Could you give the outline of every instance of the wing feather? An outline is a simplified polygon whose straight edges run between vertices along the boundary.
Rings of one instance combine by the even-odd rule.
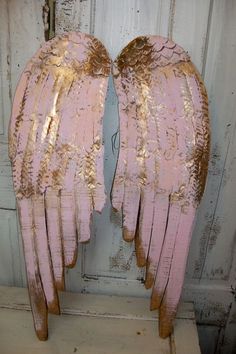
[[[181,294],[184,281],[185,271],[189,247],[190,241],[195,218],[195,208],[190,207],[187,213],[181,212],[178,229],[176,235],[175,247],[174,248],[171,267],[169,275],[168,283],[165,290],[164,296],[163,296],[160,308],[160,322],[159,326],[160,330],[160,336],[164,338],[170,335],[173,327],[173,321],[176,315],[178,305]]]
[[[153,222],[151,239],[150,244],[147,262],[145,282],[145,287],[148,289],[152,287],[154,283],[157,269],[159,262],[163,243],[165,235],[169,212],[169,195],[164,194],[160,194],[156,196],[155,201]]]
[[[16,90],[9,130],[9,153],[13,167],[14,187],[19,207],[23,203],[32,219],[32,227],[22,231],[23,242],[32,247],[26,256],[26,264],[30,294],[36,329],[44,328],[43,335],[37,334],[42,338],[46,338],[47,322],[47,312],[59,313],[57,290],[64,288],[64,266],[72,267],[75,263],[77,255],[78,233],[81,242],[90,240],[90,220],[93,209],[101,211],[105,201],[103,169],[102,119],[104,112],[104,103],[111,61],[103,45],[92,36],[80,33],[71,32],[54,38],[43,45],[27,65]],[[29,256],[35,261],[32,278],[30,268],[34,263],[27,260]],[[24,228],[24,219],[28,217],[26,211],[20,223]],[[78,185],[79,193],[74,192]],[[34,249],[32,242],[28,240],[34,240]]]
[[[28,286],[30,300],[34,322],[35,330],[37,335],[40,340],[46,340],[48,336],[47,323],[47,307],[42,284],[39,270],[38,266],[38,262],[35,242],[34,231],[34,227],[32,209],[32,200],[29,198],[25,198],[18,201],[18,210],[19,220],[21,228],[24,252]]]
[[[113,74],[116,91],[119,98],[119,119],[120,117],[119,126],[119,135],[120,139],[119,156],[112,188],[112,204],[115,209],[119,210],[122,208],[125,197],[125,185],[127,172],[130,183],[132,183],[132,176],[137,172],[136,153],[137,128],[136,115],[133,110],[135,109],[134,100],[129,96],[130,102],[128,99],[129,92],[130,82],[124,77],[120,76],[119,63],[115,61],[113,67]],[[129,240],[133,238],[134,227],[133,225],[129,231],[129,225],[124,225],[124,236]],[[127,160],[131,158],[132,160],[135,171],[133,171],[128,167]],[[126,111],[132,112],[130,121]],[[127,171],[127,167],[130,169]],[[134,128],[132,132],[132,127]]]
[[[138,216],[138,228],[135,239],[135,246],[138,266],[146,266],[146,275],[145,284],[146,288],[152,287],[151,309],[160,308],[160,334],[163,338],[170,334],[180,296],[184,278],[184,274],[190,239],[196,211],[204,190],[209,156],[209,126],[206,91],[199,75],[186,52],[176,44],[168,39],[157,36],[138,37],[127,45],[115,61],[116,73],[114,78],[116,89],[120,103],[120,110],[125,101],[127,109],[120,114],[121,132],[121,143],[131,135],[127,127],[133,116],[133,107],[136,106],[137,142],[137,159],[140,168],[136,174],[136,188],[140,187],[141,193],[140,208],[137,212]],[[118,161],[119,171],[119,180],[126,179],[123,167],[128,168],[129,160],[125,161],[126,166],[120,157]],[[136,134],[134,125],[132,137]],[[124,190],[124,200],[128,191]],[[132,110],[128,107],[132,101]]]
[[[168,222],[165,235],[164,242],[161,252],[161,257],[158,266],[156,274],[155,282],[153,287],[151,301],[151,310],[157,309],[160,307],[168,281],[171,267],[172,263],[173,251],[175,246],[176,234],[180,220],[181,208],[179,205],[172,204],[169,211]]]
[[[90,193],[89,189],[86,184],[82,181],[80,181],[76,186],[76,192],[75,190],[76,200],[76,213],[77,227],[79,238],[79,242],[88,242],[90,238],[90,230],[92,214],[92,201],[90,197]]]
[[[74,191],[61,190],[60,197],[60,206],[61,214],[60,216],[62,233],[63,237],[62,243],[63,247],[63,253],[64,265],[70,268],[74,266],[76,262],[78,253],[78,242],[76,224],[76,218],[75,195]]]
[[[142,190],[141,197],[140,205],[139,226],[139,246],[142,250],[143,258],[144,256],[145,261],[142,265],[145,266],[148,257],[149,247],[152,230],[153,222],[154,206],[154,202],[155,192],[153,186],[148,186],[148,187]]]
[[[52,264],[55,283],[57,290],[64,290],[65,286],[64,279],[64,264],[63,251],[62,238],[61,211],[60,199],[59,192],[52,189],[47,189],[45,196],[46,222],[47,220],[47,230],[49,246],[49,249],[52,250],[51,255]]]
[[[45,213],[45,207],[44,196],[38,196],[32,197],[32,201],[33,215],[34,225],[35,245],[38,258],[38,265],[41,279],[45,296],[47,303],[49,313],[60,314],[58,298],[55,286],[54,278],[52,268],[50,253],[48,245],[49,244],[48,239],[46,226]]]

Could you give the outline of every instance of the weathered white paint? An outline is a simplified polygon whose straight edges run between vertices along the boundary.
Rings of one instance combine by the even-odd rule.
[[[173,19],[173,23],[172,30],[169,34],[175,42],[176,42],[180,45],[186,50],[188,51],[194,63],[200,72],[202,71],[204,61],[204,57],[206,48],[206,44],[208,25],[208,21],[210,14],[211,9],[210,8],[211,0],[193,0],[189,1],[183,0],[176,0],[174,6]]]
[[[96,1],[95,10],[96,10],[94,18],[93,33],[97,38],[101,39],[108,50],[112,58],[115,59],[120,50],[133,39],[140,35],[158,33],[166,37],[168,33],[168,20],[170,1],[152,0],[147,1],[137,0],[122,1],[112,0],[109,1],[99,0]]]
[[[1,283],[11,286],[17,285],[20,286],[22,285],[22,274],[20,254],[20,249],[18,240],[17,235],[17,231],[16,210],[4,210],[0,209],[0,214],[1,236],[1,245],[4,245],[4,247],[0,247],[0,275]]]
[[[236,220],[235,216],[236,202],[235,185],[236,177],[236,136],[235,132],[236,102],[236,69],[233,61],[236,56],[236,2],[231,0],[67,0],[56,0],[56,34],[71,30],[79,30],[93,34],[104,43],[113,58],[133,38],[142,34],[155,34],[168,35],[188,50],[199,70],[203,72],[209,95],[212,127],[212,145],[210,169],[206,192],[200,208],[191,246],[183,298],[188,301],[194,301],[198,322],[207,329],[200,328],[201,337],[204,341],[203,352],[209,354],[220,351],[220,344],[223,343],[224,353],[229,354],[233,346],[232,331],[236,328],[234,300],[231,287],[236,287],[235,277],[236,271],[235,241]],[[1,228],[0,249],[0,283],[7,285],[25,285],[25,278],[21,247],[19,248],[14,195],[12,187],[11,170],[7,152],[7,132],[12,96],[20,73],[28,60],[44,39],[43,8],[44,0],[34,1],[1,0],[0,5],[0,95],[0,224]],[[141,283],[143,272],[136,267],[133,246],[122,241],[121,236],[121,217],[111,210],[109,197],[117,156],[118,136],[112,149],[112,144],[119,125],[118,120],[117,102],[112,81],[110,79],[104,123],[105,163],[105,178],[108,195],[107,205],[102,214],[94,216],[93,237],[89,245],[80,248],[78,264],[75,269],[68,271],[66,282],[68,289],[76,291],[137,296],[150,296]]]
[[[231,192],[230,199],[224,194],[229,180],[224,177],[230,174],[235,181],[235,177],[234,171],[227,171],[230,167],[232,159],[236,154],[232,150],[233,139],[236,139],[235,134],[235,116],[236,108],[235,93],[236,71],[232,65],[232,59],[236,53],[236,27],[235,23],[236,9],[236,3],[233,1],[221,1],[215,0],[213,8],[211,28],[209,35],[208,51],[206,60],[205,81],[207,86],[210,103],[211,126],[212,134],[211,161],[206,191],[201,206],[192,244],[192,251],[189,258],[191,265],[189,268],[190,273],[190,277],[197,278],[207,277],[209,279],[215,278],[223,280],[229,276],[230,264],[227,265],[226,259],[232,261],[232,256],[229,252],[229,246],[233,251],[233,242],[235,227],[235,220],[228,214],[227,219],[228,229],[223,231],[228,235],[226,236],[219,230],[222,228],[223,214],[229,213],[235,202],[235,195]],[[214,246],[223,239],[224,242],[218,248]],[[221,200],[222,196],[225,200],[223,209]]]
[[[93,6],[94,8],[94,1],[82,1],[70,0],[68,1],[57,1],[56,5],[55,20],[55,29],[57,34],[65,33],[63,32],[68,31],[79,31],[87,33],[91,33],[91,25],[92,21],[91,17],[94,11]]]
[[[199,325],[198,328],[198,334],[201,342],[201,338],[205,338],[206,337],[210,339],[208,340],[202,341],[203,343],[201,347],[202,354],[203,353],[217,353],[217,348],[219,340],[218,340],[221,329],[217,326],[213,326]]]
[[[214,53],[214,49],[209,46],[209,51],[212,49],[213,58],[207,60],[206,66],[206,81],[210,88],[209,89],[212,111],[212,118],[213,140],[212,147],[213,151],[218,147],[220,154],[220,158],[223,164],[223,169],[221,169],[220,180],[220,184],[217,197],[217,202],[214,214],[214,223],[209,236],[206,258],[203,270],[203,276],[212,279],[220,279],[225,280],[229,275],[233,259],[236,244],[235,225],[236,193],[233,193],[235,187],[236,175],[236,163],[235,159],[236,155],[236,89],[236,71],[232,67],[232,60],[236,55],[236,10],[235,1],[227,1],[222,7],[222,1],[218,0],[215,5],[212,21],[212,27],[210,41],[214,45],[213,37],[218,36],[219,45],[218,54]],[[214,75],[210,71],[212,66],[215,66]],[[208,71],[211,76],[207,76]]]
[[[11,165],[8,156],[8,148],[7,137],[3,135],[1,136],[0,137],[0,208],[7,209],[15,209],[16,204],[15,199],[13,188],[12,173]]]
[[[0,110],[0,134],[3,135],[5,130],[4,118],[10,116],[11,98],[11,87],[9,77],[10,73],[9,64],[10,59],[9,46],[9,20],[8,22],[9,16],[7,4],[7,0],[0,1],[0,34],[1,32],[0,41],[0,49],[1,47],[0,56],[0,73],[1,77],[0,82],[0,105],[1,103]]]

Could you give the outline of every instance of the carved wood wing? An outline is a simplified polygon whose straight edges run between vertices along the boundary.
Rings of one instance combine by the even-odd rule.
[[[120,149],[112,193],[112,203],[114,208],[123,211],[123,236],[126,241],[135,240],[136,253],[138,266],[146,267],[146,275],[145,284],[146,288],[152,288],[151,309],[160,309],[160,336],[165,337],[171,333],[173,320],[175,316],[182,289],[188,252],[196,211],[204,190],[207,173],[209,154],[209,126],[207,94],[199,74],[185,51],[171,40],[157,36],[143,36],[135,39],[124,48],[114,63],[113,70],[114,81],[119,103],[120,129]]]
[[[104,110],[104,104],[111,64],[108,53],[98,40],[89,35],[71,32],[57,37],[43,44],[27,65],[21,77],[15,94],[9,130],[9,153],[13,168],[13,177],[23,241],[29,291],[36,332],[39,338],[43,340],[47,339],[47,312],[59,313],[57,290],[64,290],[64,267],[73,267],[77,256],[77,243],[89,241],[90,235],[90,223],[93,210],[101,211],[105,202],[103,167],[102,121]]]

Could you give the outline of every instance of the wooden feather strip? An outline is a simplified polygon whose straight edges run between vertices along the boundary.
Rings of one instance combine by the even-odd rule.
[[[78,244],[78,235],[80,243],[90,239],[90,223],[93,210],[102,211],[105,201],[103,170],[102,121],[104,111],[104,103],[110,69],[110,59],[103,45],[92,36],[80,33],[71,32],[54,38],[43,45],[27,65],[19,82],[14,100],[11,120],[9,128],[9,154],[12,162],[14,187],[19,206],[24,203],[24,213],[21,221],[23,239],[26,244],[26,261],[29,289],[36,331],[40,339],[47,339],[47,312],[59,313],[57,290],[64,290],[64,266],[71,267],[76,263]],[[24,226],[25,219],[30,215],[32,227]]]
[[[114,78],[117,93],[119,100],[119,111],[126,101],[127,109],[120,114],[121,132],[121,148],[129,135],[134,147],[137,140],[137,160],[140,167],[139,171],[133,171],[136,175],[136,187],[141,189],[140,209],[126,206],[124,216],[133,217],[135,211],[138,216],[138,230],[136,230],[135,245],[138,266],[146,266],[146,275],[145,286],[149,288],[153,287],[151,303],[151,308],[160,308],[160,336],[165,337],[171,333],[173,323],[182,288],[189,245],[197,207],[204,191],[209,155],[209,124],[206,93],[202,80],[183,49],[168,39],[156,36],[137,37],[125,47],[115,61],[116,72]],[[113,201],[115,206],[117,200],[125,199],[133,188],[119,189],[118,179],[116,175],[113,187]],[[125,170],[136,163],[133,157],[125,162],[119,157],[117,170],[120,180],[124,179],[123,183],[127,185]],[[133,124],[133,132],[128,130],[134,117],[132,112],[136,105],[136,132]],[[126,155],[123,148],[122,156]],[[117,206],[122,207],[120,201]],[[126,219],[125,223],[129,225]]]

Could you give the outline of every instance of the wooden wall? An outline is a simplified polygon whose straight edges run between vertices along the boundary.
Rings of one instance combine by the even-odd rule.
[[[103,42],[113,58],[132,39],[141,34],[158,34],[170,37],[187,50],[204,78],[209,95],[212,133],[211,159],[206,191],[199,210],[189,256],[183,300],[194,301],[196,310],[203,353],[211,354],[216,353],[230,354],[236,345],[233,333],[236,329],[236,308],[235,304],[236,292],[236,258],[235,254],[236,236],[236,69],[234,61],[236,57],[236,0],[55,0],[55,16],[48,16],[47,3],[53,6],[53,1],[35,0],[0,0],[0,176],[0,284],[7,285],[25,286],[25,275],[21,244],[18,228],[8,151],[7,133],[12,99],[18,78],[27,61],[45,39],[49,21],[51,36],[54,22],[56,34],[71,30],[79,30],[93,34]],[[136,267],[133,245],[122,242],[121,235],[121,217],[112,212],[109,199],[102,215],[94,215],[93,236],[89,245],[80,249],[78,266],[67,273],[67,288],[74,291],[140,296],[150,296],[142,284],[143,273]],[[117,143],[112,150],[112,138],[118,129],[117,99],[115,95],[112,80],[110,80],[104,122],[105,164],[106,187],[109,195],[117,157]]]

